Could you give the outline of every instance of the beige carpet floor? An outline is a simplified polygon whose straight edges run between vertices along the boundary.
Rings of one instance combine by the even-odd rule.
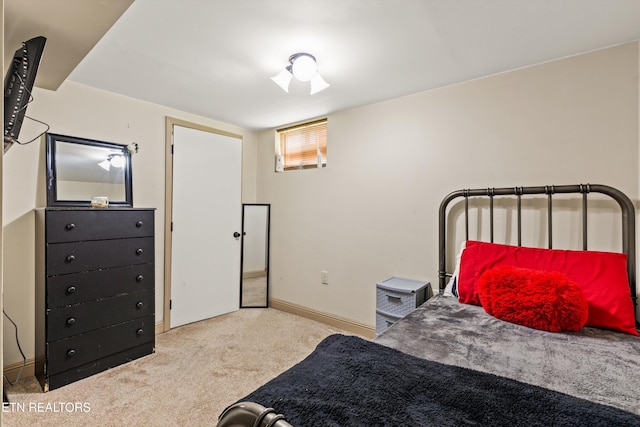
[[[248,278],[244,278],[242,284],[242,307],[263,307],[267,305],[267,289],[266,276],[259,276],[261,277]]]
[[[230,314],[176,328],[157,336],[156,353],[44,394],[34,376],[22,379],[14,386],[4,385],[11,405],[5,407],[2,416],[2,425],[7,427],[56,425],[77,426],[215,426],[218,416],[225,407],[241,398],[307,356],[323,338],[331,334],[345,332],[330,326],[273,309],[244,309]]]

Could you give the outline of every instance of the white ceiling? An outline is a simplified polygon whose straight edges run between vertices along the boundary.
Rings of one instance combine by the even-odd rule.
[[[45,47],[46,54],[40,64],[35,84],[39,87],[51,90],[56,90],[86,55],[131,4],[134,0],[106,0],[96,1],[74,0],[4,0],[4,63],[7,69],[16,49],[21,48],[22,42],[38,36],[43,36],[47,39]]]
[[[253,129],[270,128],[400,96],[443,86],[634,40],[640,39],[640,0],[136,0],[70,75],[69,80]],[[311,97],[302,83],[293,86],[288,95],[269,79],[286,66],[288,57],[295,52],[307,52],[316,56],[320,73],[331,87]]]

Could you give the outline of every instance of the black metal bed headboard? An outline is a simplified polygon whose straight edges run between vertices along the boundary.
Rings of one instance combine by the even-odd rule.
[[[592,192],[604,194],[615,200],[621,208],[622,224],[622,252],[627,255],[627,270],[631,295],[635,308],[637,303],[636,286],[635,210],[632,201],[621,191],[609,186],[596,184],[580,184],[578,185],[554,185],[504,188],[464,189],[453,192],[446,196],[441,203],[439,211],[439,288],[441,293],[444,289],[446,284],[446,277],[451,275],[446,273],[446,210],[450,202],[460,197],[465,197],[465,239],[469,240],[469,197],[489,197],[489,205],[490,239],[493,243],[494,227],[494,196],[517,196],[517,232],[518,246],[521,245],[522,220],[521,204],[523,195],[547,195],[548,247],[552,248],[553,237],[552,216],[553,194],[582,194],[582,230],[583,250],[587,250],[587,195]]]

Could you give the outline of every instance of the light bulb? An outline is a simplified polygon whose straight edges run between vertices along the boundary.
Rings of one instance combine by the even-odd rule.
[[[310,55],[303,54],[294,59],[292,65],[292,72],[295,77],[299,80],[305,82],[311,80],[317,72],[317,65],[314,59]]]
[[[125,162],[125,160],[123,156],[117,155],[115,156],[113,156],[110,160],[111,165],[118,168],[122,168],[124,166]]]

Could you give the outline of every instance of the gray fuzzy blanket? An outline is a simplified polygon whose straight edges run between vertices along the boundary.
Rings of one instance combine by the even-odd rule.
[[[497,319],[489,315],[480,307],[458,303],[455,298],[438,296],[432,298],[419,308],[377,337],[375,341],[384,345],[421,358],[498,375],[618,408],[640,415],[640,338],[628,334],[587,327],[576,333],[555,333],[536,330]]]

